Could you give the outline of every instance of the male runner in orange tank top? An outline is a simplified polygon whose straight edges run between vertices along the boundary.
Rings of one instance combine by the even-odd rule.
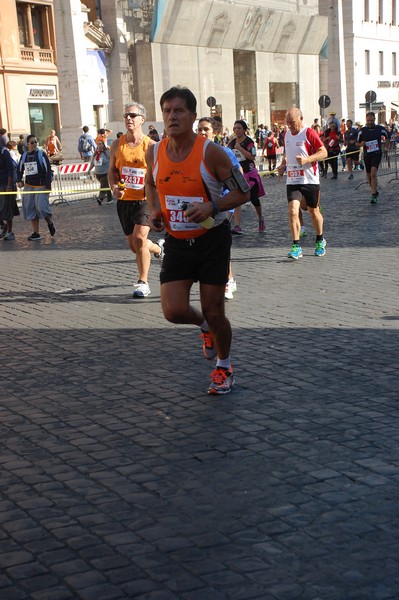
[[[149,223],[149,206],[145,197],[144,180],[147,167],[145,153],[148,147],[155,143],[143,133],[142,126],[145,120],[146,111],[144,106],[136,102],[132,102],[126,107],[124,116],[127,132],[112,142],[110,152],[110,165],[108,173],[108,181],[113,195],[117,200],[117,212],[130,249],[135,254],[139,277],[133,293],[133,298],[141,298],[148,296],[151,292],[148,282],[148,277],[152,253],[161,260],[163,255],[162,239],[159,246],[147,238],[150,230]],[[124,189],[119,186],[123,181]]]
[[[231,325],[225,314],[225,285],[228,279],[231,239],[231,234],[226,211],[244,203],[249,199],[249,187],[238,167],[234,167],[226,152],[218,145],[194,133],[193,126],[196,119],[196,98],[189,89],[176,86],[164,93],[160,101],[167,138],[148,148],[146,155],[147,166],[146,185],[147,196],[152,210],[150,220],[152,229],[159,232],[166,228],[165,251],[160,277],[161,283],[161,299],[164,316],[169,322],[196,325],[202,329],[203,350],[205,357],[210,360],[217,358],[216,368],[211,372],[211,382],[208,388],[208,394],[225,394],[230,392],[235,381],[230,359],[230,349],[232,336]],[[190,290],[195,281],[199,281],[201,311],[190,304]],[[230,192],[222,197],[223,183]]]

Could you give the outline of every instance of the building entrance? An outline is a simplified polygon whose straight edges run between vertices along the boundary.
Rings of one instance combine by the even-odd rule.
[[[44,145],[43,144],[53,128],[58,134],[56,125],[57,121],[56,117],[57,113],[57,104],[47,103],[29,103],[30,132],[37,137],[40,146]]]

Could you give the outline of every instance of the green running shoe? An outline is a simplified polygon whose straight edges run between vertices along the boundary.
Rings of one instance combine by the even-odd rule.
[[[326,252],[325,247],[326,249],[326,240],[324,239],[320,241],[318,241],[316,242],[316,246],[315,248],[314,255],[318,257],[324,256]]]
[[[294,244],[293,245],[289,253],[288,254],[288,258],[290,258],[296,260],[303,257],[302,249],[300,245]]]

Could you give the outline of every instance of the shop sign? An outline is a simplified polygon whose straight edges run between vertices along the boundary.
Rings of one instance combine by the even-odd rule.
[[[33,101],[41,101],[39,102],[48,101],[57,101],[57,91],[55,85],[27,85],[27,94],[28,100]]]

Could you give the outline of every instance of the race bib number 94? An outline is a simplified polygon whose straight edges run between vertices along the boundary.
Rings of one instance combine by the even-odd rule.
[[[38,166],[36,161],[34,162],[26,162],[24,168],[25,166],[25,174],[28,176],[30,176],[38,174]]]

